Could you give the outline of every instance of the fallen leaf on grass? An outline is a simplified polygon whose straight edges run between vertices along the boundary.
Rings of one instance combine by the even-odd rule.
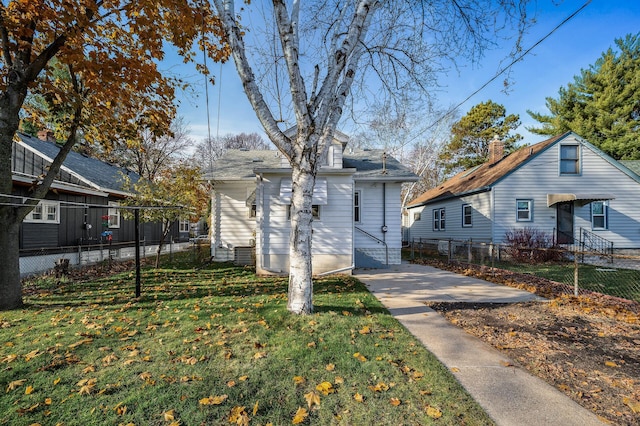
[[[300,376],[294,376],[293,380],[294,382],[294,384],[299,385],[304,384],[306,380],[305,379],[304,377]]]
[[[255,416],[257,414],[259,407],[259,401],[256,401],[255,405],[254,406],[252,411],[252,415]]]
[[[211,396],[200,399],[199,402],[202,405],[219,405],[223,403],[228,397],[228,395],[224,394],[225,395],[217,396]]]
[[[367,360],[367,358],[358,352],[357,352],[353,354],[354,358],[355,358],[362,362],[366,362]]]
[[[15,389],[23,384],[27,380],[25,379],[19,379],[21,380],[16,380],[11,382],[8,384],[6,392],[8,393],[10,391]]]
[[[324,395],[328,395],[335,392],[335,390],[330,382],[324,381],[316,386],[316,389]]]
[[[356,393],[353,397],[354,400],[361,403],[364,402],[364,396],[362,394],[358,393]]]
[[[425,411],[428,416],[434,419],[437,419],[441,417],[442,416],[442,412],[438,409],[434,407],[428,406],[427,406]]]
[[[615,362],[611,361],[605,361],[605,365],[609,367],[616,368],[614,367],[618,367],[618,366]]]
[[[294,424],[298,424],[303,423],[308,416],[308,411],[300,406],[295,414],[293,419],[292,422]]]
[[[327,364],[325,368],[328,371],[334,371],[335,369],[335,365],[331,363],[329,364]]]
[[[30,395],[32,392],[33,394],[34,388],[30,385],[26,387],[25,392],[26,395]]]
[[[309,409],[311,409],[313,405],[315,405],[319,406],[320,404],[320,397],[318,393],[313,391],[303,395],[308,404]]]
[[[171,422],[175,420],[175,411],[172,409],[168,411],[163,413],[164,419],[167,422]]]
[[[401,404],[401,400],[395,397],[390,399],[390,404],[393,406],[399,406]]]
[[[236,406],[232,408],[229,419],[229,423],[234,423],[241,426],[249,426],[249,418],[244,406]]]
[[[372,333],[371,332],[371,330],[369,326],[364,326],[363,328],[359,330],[359,334],[363,335]]]
[[[381,392],[386,391],[389,389],[389,385],[386,384],[382,382],[381,382],[373,386],[369,386],[369,389],[375,392]]]

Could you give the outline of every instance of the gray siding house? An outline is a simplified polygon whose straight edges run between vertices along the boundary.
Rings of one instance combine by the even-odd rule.
[[[72,151],[68,155],[48,194],[26,218],[21,225],[20,234],[20,248],[23,253],[43,249],[84,245],[93,245],[110,241],[114,243],[123,242],[130,242],[134,240],[134,221],[125,219],[118,207],[119,203],[130,194],[122,189],[122,174],[129,174],[134,182],[138,178],[136,174],[123,168]],[[42,134],[41,139],[18,132],[17,139],[12,147],[12,179],[13,195],[19,200],[30,195],[30,189],[52,162],[60,149],[50,134]],[[160,223],[142,223],[141,228],[141,238],[150,244],[158,243],[162,234]],[[182,240],[187,241],[189,237],[188,226],[173,226],[171,237],[176,241]]]
[[[526,227],[535,228],[553,236],[557,244],[574,244],[585,238],[596,236],[610,242],[615,250],[640,249],[640,176],[628,167],[610,157],[574,133],[569,132],[531,146],[524,147],[506,156],[502,155],[501,144],[498,140],[491,143],[489,161],[457,175],[413,200],[407,206],[410,239],[455,239],[502,243],[507,231]]]
[[[312,263],[314,274],[333,272],[349,272],[355,267],[376,267],[381,268],[400,263],[401,242],[401,186],[403,182],[414,181],[419,178],[381,150],[352,150],[347,147],[347,135],[338,132],[317,175],[313,196],[313,215]],[[214,165],[212,171],[204,177],[213,183],[211,220],[212,236],[212,253],[214,260],[254,265],[259,274],[283,274],[288,272],[290,223],[289,208],[291,197],[291,169],[287,161],[276,151],[253,151],[231,150]]]

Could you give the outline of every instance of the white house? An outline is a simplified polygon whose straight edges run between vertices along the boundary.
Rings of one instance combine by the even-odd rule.
[[[558,244],[588,243],[589,239],[602,239],[611,244],[614,250],[640,249],[640,177],[628,167],[613,159],[574,133],[569,132],[531,146],[523,147],[504,158],[500,141],[493,141],[490,146],[490,158],[488,162],[460,173],[408,203],[410,239],[458,239],[502,243],[507,231],[526,227],[535,228],[553,236]]]
[[[347,137],[337,131],[324,163],[317,174],[313,197],[313,219],[312,256],[313,273],[342,272],[348,273],[355,267],[383,267],[400,263],[401,239],[401,186],[403,182],[414,181],[419,178],[381,150],[352,150],[347,147]],[[213,183],[211,223],[212,231],[212,254],[215,261],[232,261],[243,264],[254,264],[259,274],[280,274],[288,272],[290,221],[288,216],[291,197],[291,169],[286,159],[276,151],[255,151],[229,150],[205,177]]]

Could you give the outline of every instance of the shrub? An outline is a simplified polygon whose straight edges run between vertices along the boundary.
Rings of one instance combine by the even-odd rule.
[[[523,263],[535,263],[560,260],[562,256],[561,252],[554,247],[553,237],[543,231],[530,227],[524,227],[526,228],[512,229],[505,233],[504,240],[507,246],[506,251],[509,256],[515,261]]]

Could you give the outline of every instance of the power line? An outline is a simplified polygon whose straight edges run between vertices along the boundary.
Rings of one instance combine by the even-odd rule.
[[[532,51],[536,47],[548,38],[560,28],[572,19],[590,4],[592,0],[587,0],[583,5],[557,25],[549,32],[521,54],[510,62],[508,65],[500,70],[479,88],[469,95],[463,100],[450,109],[432,123],[424,128],[422,132],[409,140],[402,145],[407,144],[418,138],[423,133],[432,128],[454,112],[461,106],[474,96],[485,88],[516,63],[518,62]]]

